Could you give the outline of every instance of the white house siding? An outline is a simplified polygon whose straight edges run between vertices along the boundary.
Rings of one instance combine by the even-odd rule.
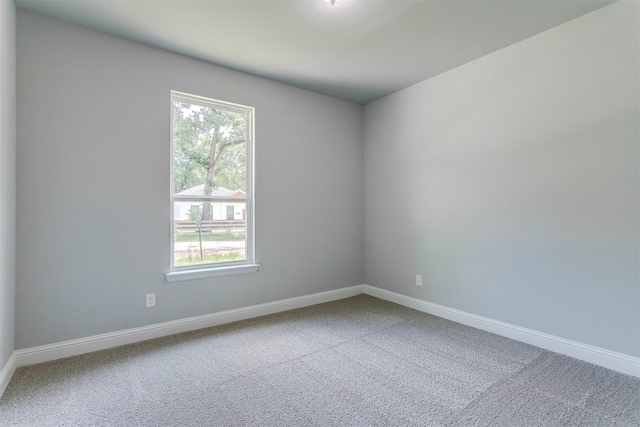
[[[212,215],[211,220],[227,220],[227,208],[232,205],[234,209],[234,220],[244,220],[246,215],[242,215],[245,210],[245,203],[221,203],[211,202]],[[200,202],[189,201],[185,202],[176,202],[174,205],[174,220],[189,220],[190,218],[191,206],[196,204],[202,206]]]

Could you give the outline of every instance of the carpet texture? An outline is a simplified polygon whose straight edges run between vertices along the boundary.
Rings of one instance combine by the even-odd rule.
[[[365,295],[360,296],[192,332],[185,333],[18,369],[0,401],[0,426],[506,426],[640,426],[640,380],[635,378]]]

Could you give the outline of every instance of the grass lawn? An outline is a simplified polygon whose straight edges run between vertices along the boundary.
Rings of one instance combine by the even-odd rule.
[[[202,241],[220,241],[241,240],[245,239],[245,232],[220,232],[218,233],[202,233]],[[197,232],[178,232],[175,236],[175,242],[199,242],[199,236]]]
[[[174,263],[175,266],[181,266],[194,265],[208,263],[226,262],[233,261],[245,260],[246,259],[244,255],[235,253],[228,254],[205,255],[203,260],[200,260],[199,257],[193,257],[190,261],[189,259],[175,260]]]

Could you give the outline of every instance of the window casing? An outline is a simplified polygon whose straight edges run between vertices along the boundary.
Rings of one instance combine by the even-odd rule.
[[[253,170],[254,122],[255,108],[179,92],[171,91],[171,170],[170,198],[171,210],[171,254],[170,271],[165,277],[171,281],[257,271],[254,252],[254,181]]]

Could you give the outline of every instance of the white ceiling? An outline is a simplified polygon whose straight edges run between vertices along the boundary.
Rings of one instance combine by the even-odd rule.
[[[204,0],[14,0],[18,7],[217,64],[358,103],[366,103],[500,49],[609,4],[613,0],[444,0],[342,0],[333,7],[321,0],[288,0],[234,1]]]

